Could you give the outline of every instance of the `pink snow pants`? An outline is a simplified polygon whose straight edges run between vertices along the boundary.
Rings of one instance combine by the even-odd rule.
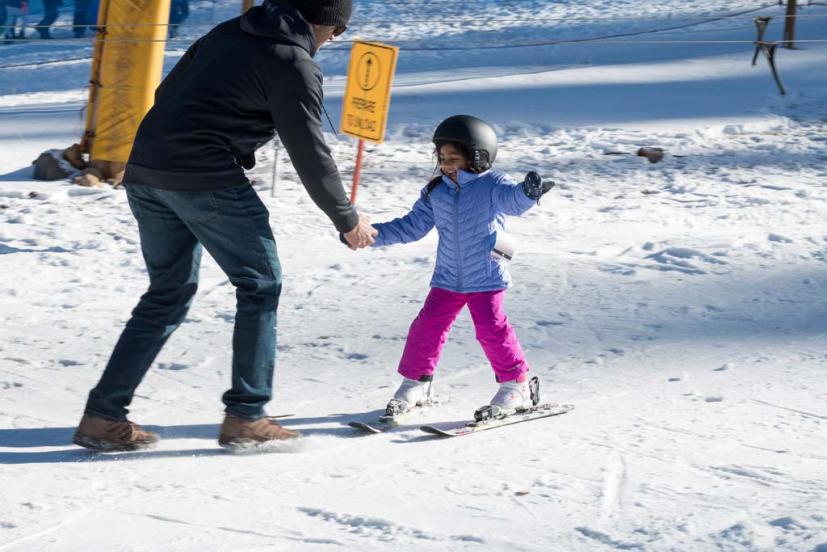
[[[504,290],[485,292],[458,293],[439,288],[431,288],[424,305],[417,317],[411,324],[398,372],[405,377],[417,380],[426,375],[432,375],[437,365],[450,328],[461,310],[467,303],[476,331],[476,336],[493,368],[498,383],[521,379],[529,369],[515,333],[503,309]]]

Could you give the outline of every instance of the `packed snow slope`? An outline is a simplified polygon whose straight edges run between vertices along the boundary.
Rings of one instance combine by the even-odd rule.
[[[801,7],[796,49],[778,49],[778,67],[788,94],[781,97],[763,56],[751,67],[756,15],[774,16],[766,38],[780,40],[784,6],[751,1],[448,1],[359,0],[349,35],[401,46],[386,143],[368,146],[357,207],[378,222],[404,214],[434,170],[429,133],[444,116],[464,111],[495,122],[502,143],[496,166],[518,178],[533,168],[559,184],[539,205],[509,225],[518,245],[506,307],[546,399],[576,404],[573,413],[447,441],[419,432],[418,424],[466,419],[497,390],[467,312],[454,325],[434,384],[450,401],[393,433],[361,437],[346,422],[374,418],[400,381],[395,371],[407,331],[428,290],[435,254],[435,234],[411,245],[353,253],[339,243],[331,225],[305,194],[281,150],[278,183],[272,188],[275,152],[268,144],[250,176],[270,210],[284,268],[275,395],[269,411],[305,437],[275,454],[230,456],[216,445],[222,393],[229,384],[234,300],[232,285],[206,255],[196,303],[140,387],[130,417],[162,434],[156,450],[96,456],[69,444],[89,389],[95,384],[126,319],[147,283],[136,227],[122,191],[33,181],[30,163],[42,151],[69,145],[80,137],[91,47],[58,26],[54,42],[28,41],[0,47],[0,550],[464,550],[827,551],[827,42],[827,5]],[[196,36],[237,13],[240,2],[192,1],[192,15],[168,49],[167,71]],[[330,43],[320,54],[331,118],[338,121],[349,43]],[[327,135],[344,176],[353,172],[355,141]],[[662,147],[667,156],[655,165],[634,154],[640,146]]]

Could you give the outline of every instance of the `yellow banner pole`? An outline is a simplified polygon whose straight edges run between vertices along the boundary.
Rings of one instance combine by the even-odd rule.
[[[87,105],[85,127],[80,146],[82,153],[90,154],[96,131],[99,89],[101,85],[100,74],[105,44],[106,32],[106,23],[110,0],[101,0],[99,7],[89,84],[89,97]]]
[[[100,84],[96,104],[96,117],[91,154],[92,159],[122,164],[127,162],[135,135],[140,122],[154,103],[154,92],[161,80],[171,0],[109,0],[106,16],[105,35],[106,44],[100,67]]]

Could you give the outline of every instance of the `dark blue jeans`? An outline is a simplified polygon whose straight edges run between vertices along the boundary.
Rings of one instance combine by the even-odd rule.
[[[276,345],[276,317],[281,285],[281,269],[267,210],[251,186],[245,185],[212,192],[176,192],[141,186],[127,185],[126,191],[131,209],[138,223],[142,251],[150,281],[149,288],[141,298],[116,345],[99,383],[90,393],[86,407],[86,413],[114,420],[124,420],[136,388],[168,338],[184,319],[197,289],[202,246],[209,252],[236,288],[237,309],[233,337],[232,388],[223,395],[226,412],[238,417],[254,419],[264,416],[264,405],[271,399]]]

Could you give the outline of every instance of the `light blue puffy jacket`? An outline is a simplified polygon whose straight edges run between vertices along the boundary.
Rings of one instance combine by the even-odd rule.
[[[492,252],[498,233],[505,231],[505,216],[519,216],[537,203],[526,195],[521,185],[514,182],[503,173],[492,171],[476,174],[459,171],[459,185],[446,176],[428,195],[426,186],[408,214],[388,222],[373,225],[379,232],[373,247],[417,241],[425,236],[436,225],[439,236],[436,264],[430,286],[461,293],[500,290],[510,286],[511,280],[506,261],[493,257]]]

